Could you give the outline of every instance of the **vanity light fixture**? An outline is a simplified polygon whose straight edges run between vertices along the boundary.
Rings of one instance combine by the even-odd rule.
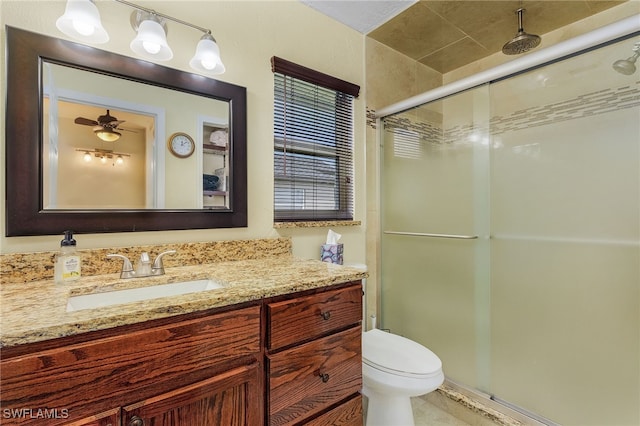
[[[138,5],[125,0],[113,0],[135,9],[130,18],[131,24],[137,34],[130,45],[131,50],[137,54],[147,59],[162,61],[170,60],[173,56],[173,52],[167,42],[167,21],[172,21],[198,30],[203,33],[197,45],[195,54],[188,64],[199,73],[207,75],[217,75],[225,72],[225,67],[221,60],[219,47],[210,30]],[[97,43],[104,43],[110,38],[100,23],[100,16],[97,8],[92,0],[67,0],[65,14],[58,19],[56,25],[64,34],[82,41]],[[95,34],[91,36],[93,27]]]
[[[103,149],[92,149],[80,148],[75,151],[84,152],[82,159],[86,162],[91,162],[93,157],[99,158],[101,163],[106,164],[109,159],[115,158],[113,165],[120,166],[124,164],[124,157],[130,157],[130,154],[114,152],[113,150]]]
[[[106,43],[109,39],[108,34],[102,25],[99,12],[92,0],[67,0],[64,14],[56,20],[56,24],[57,28],[66,35],[75,39],[97,44]]]

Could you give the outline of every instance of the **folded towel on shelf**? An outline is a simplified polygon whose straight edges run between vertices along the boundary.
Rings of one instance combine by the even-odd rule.
[[[227,145],[228,140],[228,136],[226,131],[224,130],[217,130],[213,132],[212,132],[210,136],[210,143],[214,144],[214,145],[223,147]]]

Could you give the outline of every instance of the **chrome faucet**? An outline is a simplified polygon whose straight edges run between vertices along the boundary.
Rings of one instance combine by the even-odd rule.
[[[143,252],[137,265],[135,271],[132,264],[126,256],[119,254],[106,254],[107,258],[123,258],[123,264],[120,276],[121,279],[126,279],[138,277],[157,276],[164,275],[165,273],[162,259],[164,255],[177,253],[175,250],[169,250],[159,254],[155,259],[152,265],[150,265],[149,256],[147,252]]]

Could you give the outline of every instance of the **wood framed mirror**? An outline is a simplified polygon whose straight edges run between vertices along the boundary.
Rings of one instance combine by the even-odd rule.
[[[6,174],[6,236],[21,236],[60,234],[67,228],[79,233],[97,233],[241,227],[247,227],[246,91],[243,87],[101,50],[95,48],[6,26],[7,44]],[[154,162],[158,158],[174,161],[173,177],[161,170],[145,191],[161,194],[139,205],[94,205],[89,202],[63,202],[57,199],[74,197],[59,196],[50,180],[58,181],[57,188],[68,186],[61,174],[51,174],[51,168],[68,169],[63,163],[51,162],[50,157],[62,157],[62,140],[77,139],[62,131],[64,124],[50,118],[58,116],[59,93],[87,93],[83,88],[51,89],[52,79],[65,80],[50,69],[62,70],[72,76],[69,80],[78,82],[87,78],[98,78],[100,82],[88,84],[95,87],[113,83],[140,98],[140,102],[126,100],[119,111],[118,122],[123,122],[123,129],[114,129],[141,133],[135,127],[129,105],[148,102],[150,91],[160,98],[172,98],[168,105],[149,105],[149,111],[156,111],[163,119],[146,126],[153,129],[146,138],[151,163],[137,168],[158,169],[163,164]],[[115,160],[121,146],[106,146],[95,138],[96,126],[87,125],[103,116],[118,116],[114,111],[105,111],[95,118],[97,108],[109,107],[118,89],[108,89],[109,96],[91,94],[101,100],[92,106],[85,100],[77,101],[85,115],[74,110],[75,124],[65,126],[86,132],[82,143],[93,143],[91,155],[105,155]],[[190,166],[186,159],[169,155],[168,140],[176,130],[188,129],[197,146],[197,167]],[[70,195],[105,191],[113,179],[103,176],[87,178],[88,169],[78,171],[72,175],[75,180],[94,180],[90,187],[70,190]],[[204,201],[172,202],[170,197],[181,193],[181,185],[194,195],[220,199],[218,203]],[[91,149],[72,145],[66,152],[74,152],[74,161]],[[216,162],[208,172],[202,165],[207,152]],[[176,121],[177,108],[187,117]],[[126,117],[133,130],[125,128],[122,117]],[[170,183],[183,178],[182,182],[173,187]],[[129,182],[125,181],[115,188],[125,188]],[[209,187],[205,185],[219,185],[223,180],[225,187]],[[228,139],[220,143],[222,135]],[[214,168],[221,176],[214,176]],[[56,114],[47,113],[52,108]]]

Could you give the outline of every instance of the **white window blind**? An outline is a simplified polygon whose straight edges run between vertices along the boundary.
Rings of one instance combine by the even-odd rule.
[[[274,76],[274,209],[274,220],[281,221],[348,220],[353,220],[353,95],[323,85],[275,71]]]

